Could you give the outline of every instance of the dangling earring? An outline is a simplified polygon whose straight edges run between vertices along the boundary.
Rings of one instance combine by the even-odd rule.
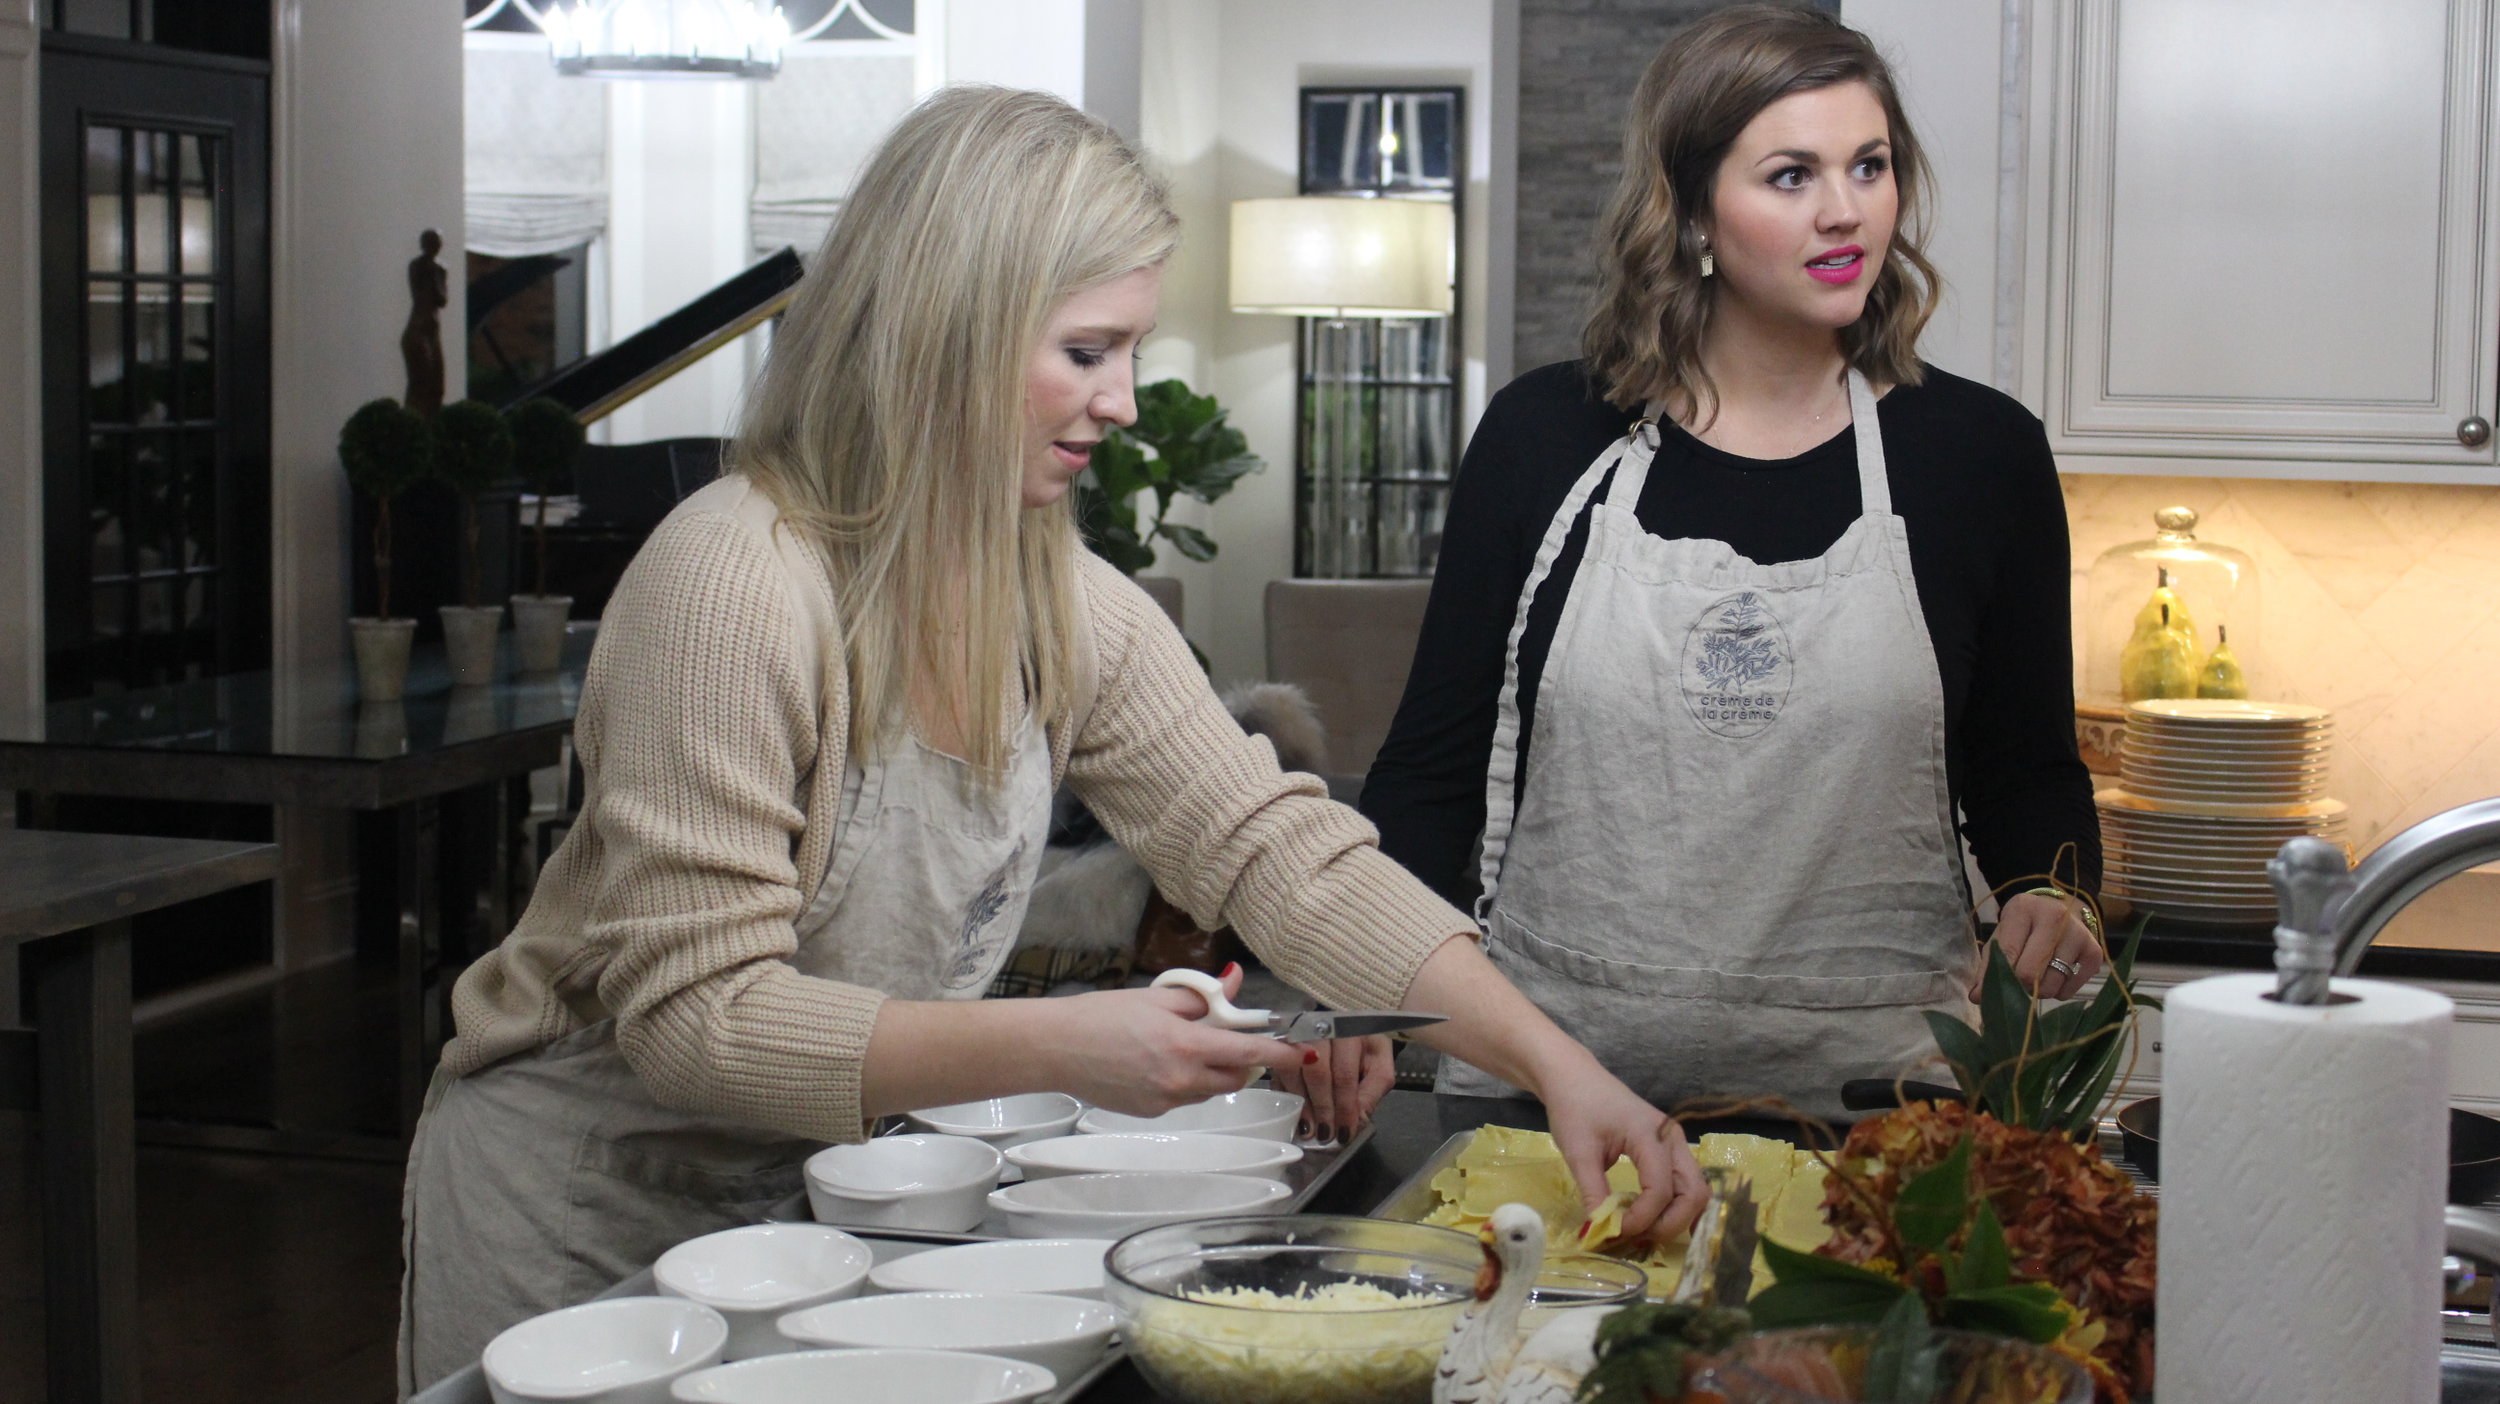
[[[1700,259],[1700,276],[1707,279],[1715,274],[1715,257],[1704,242]]]

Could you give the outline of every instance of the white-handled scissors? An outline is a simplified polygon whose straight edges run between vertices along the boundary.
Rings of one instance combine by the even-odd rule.
[[[1329,1011],[1285,1012],[1239,1008],[1228,1000],[1218,979],[1195,969],[1173,968],[1155,978],[1153,986],[1184,988],[1197,994],[1209,1005],[1205,1021],[1218,1027],[1259,1034],[1295,1044],[1389,1033],[1445,1022],[1447,1016],[1396,1011]]]

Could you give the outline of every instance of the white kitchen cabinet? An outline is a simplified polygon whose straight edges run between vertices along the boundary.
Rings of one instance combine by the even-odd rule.
[[[2490,0],[2039,0],[2028,10],[2022,388],[2047,422],[2062,468],[2088,471],[2477,483],[2500,482],[2500,451],[2489,428],[2500,371],[2500,94]]]

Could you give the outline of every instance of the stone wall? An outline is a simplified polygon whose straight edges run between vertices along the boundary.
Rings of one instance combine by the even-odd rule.
[[[1520,21],[1515,335],[1513,365],[1517,373],[1574,356],[1596,283],[1592,250],[1596,223],[1618,175],[1624,117],[1642,71],[1665,39],[1692,20],[1726,6],[1731,0],[1521,0]],[[1838,0],[1814,0],[1815,7],[1838,14]]]

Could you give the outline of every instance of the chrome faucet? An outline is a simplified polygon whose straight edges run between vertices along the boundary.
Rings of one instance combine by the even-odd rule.
[[[2280,901],[2277,939],[2278,997],[2289,1003],[2320,1004],[2328,999],[2327,975],[2351,976],[2372,940],[2403,907],[2445,879],[2474,866],[2500,859],[2500,797],[2473,802],[2429,818],[2392,838],[2349,872],[2341,847],[2315,838],[2290,839],[2268,865]],[[2448,1253],[2500,1274],[2500,1210],[2452,1205],[2444,1211]],[[2500,1344],[2500,1301],[2496,1301],[2491,1320],[2495,1344]]]
[[[2336,975],[2349,976],[2355,971],[2367,946],[2400,909],[2445,879],[2474,866],[2500,860],[2500,797],[2472,802],[2426,819],[2381,845],[2352,872],[2353,889],[2334,917],[2337,944]]]

